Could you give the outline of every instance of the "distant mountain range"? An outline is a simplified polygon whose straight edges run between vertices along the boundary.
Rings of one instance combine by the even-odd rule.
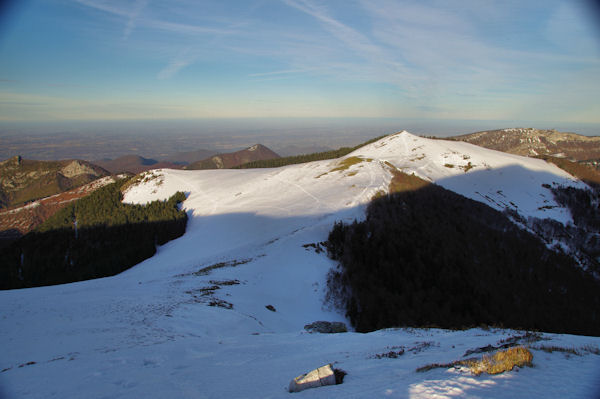
[[[279,159],[280,155],[263,145],[257,144],[239,151],[217,154],[210,150],[200,149],[195,151],[181,152],[152,159],[136,155],[129,155],[110,160],[106,159],[92,162],[78,160],[44,161],[24,160],[19,155],[0,163],[0,207],[7,210],[0,215],[0,230],[3,236],[16,237],[33,229],[67,202],[89,194],[97,186],[89,183],[110,174],[127,173],[137,174],[152,169],[214,169],[233,168],[249,162]],[[576,134],[530,128],[511,128],[486,131],[451,137],[454,141],[463,141],[483,147],[513,154],[544,158],[589,183],[600,185],[600,137],[589,137]],[[594,166],[595,170],[582,165]]]
[[[597,167],[600,165],[600,137],[593,137],[570,133],[559,132],[555,130],[544,130],[532,128],[510,128],[506,129],[485,131],[451,137],[450,139],[471,143],[482,147],[524,156],[540,156],[547,155],[555,157],[565,158]]]
[[[181,152],[158,158],[160,159],[147,158],[137,155],[128,155],[119,157],[115,159],[105,159],[94,161],[94,163],[114,174],[126,172],[135,174],[143,172],[148,170],[165,168],[174,169],[219,169],[235,167],[248,162],[278,158],[280,156],[262,144],[257,144],[247,148],[236,152],[215,154],[214,151],[202,149],[188,152]]]
[[[172,169],[181,169],[191,163],[190,168],[201,169],[231,168],[247,162],[280,158],[278,155],[263,145],[257,144],[246,149],[231,153],[214,155],[214,151],[201,149],[195,151],[175,153],[157,160],[136,155],[128,155],[113,159],[107,159],[91,162],[79,160],[44,161],[26,160],[16,156],[0,163],[0,209],[5,208],[0,214],[0,244],[10,241],[34,229],[67,204],[86,195],[107,184],[105,180],[98,180],[113,174],[126,173],[137,174],[148,170],[165,168]]]
[[[249,162],[279,158],[280,156],[262,144],[255,144],[255,145],[240,151],[229,153],[218,154],[211,157],[191,164],[185,167],[185,169],[193,170],[208,169],[223,169],[232,168]]]

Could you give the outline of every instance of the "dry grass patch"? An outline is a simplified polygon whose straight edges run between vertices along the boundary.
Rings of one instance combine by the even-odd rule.
[[[330,173],[340,171],[348,170],[351,166],[362,163],[364,161],[368,162],[372,162],[374,160],[370,158],[362,158],[353,156],[342,160],[337,163],[337,166],[327,172],[321,174],[315,177],[319,178]],[[350,172],[345,176],[353,176],[358,172]]]
[[[436,368],[448,368],[460,366],[466,366],[473,374],[477,376],[483,373],[494,375],[513,370],[514,367],[532,366],[533,356],[529,350],[522,346],[519,346],[496,352],[494,355],[484,355],[481,359],[474,358],[456,361],[444,364],[438,363],[431,364],[418,368],[416,372],[424,372]]]
[[[478,375],[485,373],[493,375],[502,373],[506,371],[510,371],[515,367],[531,366],[532,364],[533,356],[529,350],[522,346],[518,346],[502,351],[497,352],[493,355],[484,355],[480,360],[472,362],[469,366],[470,369],[473,374]]]
[[[346,170],[352,166],[356,164],[358,164],[364,161],[366,160],[361,158],[354,156],[345,159],[339,162],[338,161],[338,166],[331,170],[329,171],[332,172],[341,171]],[[366,161],[371,161],[367,158]]]
[[[570,347],[564,347],[544,345],[539,345],[541,346],[531,347],[534,349],[541,350],[548,353],[558,352],[563,353],[568,356],[569,355],[583,356],[588,353],[598,355],[600,355],[600,349],[591,345],[586,345],[578,348]]]
[[[567,159],[561,158],[545,155],[535,157],[544,160],[547,162],[552,163],[564,170],[568,173],[589,184],[596,185],[596,186],[600,185],[600,172],[587,165],[571,161]]]
[[[463,169],[463,170],[465,173],[469,171],[470,169],[474,168],[474,165],[469,161],[467,165],[459,166],[459,168]]]
[[[396,169],[392,169],[393,177],[390,183],[389,188],[389,193],[394,193],[410,191],[415,191],[425,187],[429,185],[430,183],[418,177],[413,174],[411,175],[401,172]]]

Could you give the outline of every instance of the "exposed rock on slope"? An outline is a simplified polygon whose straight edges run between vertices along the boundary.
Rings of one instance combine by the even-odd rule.
[[[451,139],[468,142],[483,147],[519,155],[528,156],[549,155],[567,158],[580,162],[592,163],[596,165],[600,159],[600,137],[592,137],[571,133],[565,133],[554,130],[543,130],[531,128],[508,128],[508,129],[485,131],[452,137]]]
[[[46,161],[24,160],[20,156],[16,156],[0,163],[0,207],[8,207],[57,194],[91,182],[110,173],[106,170],[89,162],[78,160]]]
[[[218,154],[204,160],[193,163],[186,167],[185,169],[195,170],[204,169],[226,169],[241,165],[253,161],[274,159],[275,158],[279,158],[280,156],[265,146],[260,144],[256,144],[246,149],[232,153]]]

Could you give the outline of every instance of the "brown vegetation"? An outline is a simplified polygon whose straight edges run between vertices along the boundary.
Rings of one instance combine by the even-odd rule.
[[[466,366],[473,374],[477,376],[483,373],[494,375],[513,370],[516,367],[532,366],[533,356],[529,350],[522,346],[508,348],[505,350],[501,350],[492,355],[485,354],[480,358],[476,358],[460,360],[449,363],[435,363],[420,367],[415,371],[420,372],[425,372],[437,368],[448,368],[460,366]]]

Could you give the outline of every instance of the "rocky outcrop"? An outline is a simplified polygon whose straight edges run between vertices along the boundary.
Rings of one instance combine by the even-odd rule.
[[[304,328],[307,331],[313,333],[343,333],[348,331],[344,322],[340,322],[317,321],[310,324],[305,325]]]
[[[531,128],[508,128],[508,129],[485,131],[451,137],[450,139],[468,142],[482,147],[524,156],[537,156],[548,155],[570,159],[577,162],[600,160],[600,137],[585,136],[573,133],[566,133],[553,130],[546,130]]]
[[[70,163],[61,169],[60,172],[63,176],[70,178],[81,175],[86,175],[84,174],[95,176],[101,175],[95,170],[89,166],[76,160],[75,160]]]
[[[0,163],[0,204],[1,208],[16,206],[35,200],[64,192],[89,183],[100,177],[108,175],[108,171],[88,162],[79,160],[41,161],[23,159],[18,155]]]
[[[300,375],[292,380],[289,385],[289,392],[299,392],[307,389],[336,384],[336,378],[333,367],[329,363],[327,365],[320,367],[305,374]]]

